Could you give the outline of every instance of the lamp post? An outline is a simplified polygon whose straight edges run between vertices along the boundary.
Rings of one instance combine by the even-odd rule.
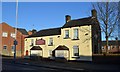
[[[18,0],[16,0],[16,23],[15,34],[14,47],[14,64],[16,60],[16,45],[18,44],[17,39],[17,30],[18,18]]]
[[[14,64],[16,60],[16,50],[17,40],[15,38],[14,43]]]

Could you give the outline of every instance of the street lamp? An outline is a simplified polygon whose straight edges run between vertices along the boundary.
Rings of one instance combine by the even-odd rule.
[[[16,60],[16,45],[18,44],[17,39],[17,30],[18,18],[18,0],[16,0],[16,24],[15,33],[16,37],[15,35],[14,46],[14,64]]]

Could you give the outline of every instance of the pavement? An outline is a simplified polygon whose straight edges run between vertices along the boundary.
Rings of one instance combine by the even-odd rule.
[[[120,68],[119,70],[120,67],[119,64],[102,64],[90,62],[66,62],[58,61],[44,60],[33,60],[25,59],[17,58],[15,63],[19,64],[28,65],[40,67],[50,68],[57,69],[61,69],[68,70],[73,71],[71,70],[75,71],[90,72],[98,72],[98,71],[100,72],[103,71],[101,72],[105,71],[114,72],[112,71],[119,72]],[[13,58],[7,57],[3,57],[3,61],[6,62],[13,62]]]

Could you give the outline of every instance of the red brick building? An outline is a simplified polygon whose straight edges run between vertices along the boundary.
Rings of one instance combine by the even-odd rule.
[[[23,56],[24,54],[24,39],[27,35],[28,37],[28,34],[26,30],[21,28],[17,28],[17,37],[15,34],[15,28],[10,26],[9,24],[8,26],[8,24],[4,22],[0,24],[0,28],[3,28],[1,30],[3,31],[0,31],[0,38],[2,38],[1,44],[2,43],[1,47],[3,48],[1,48],[2,54],[2,55],[11,56],[15,55],[14,54],[14,45],[13,41],[15,40],[15,36],[18,42],[18,45],[16,47],[16,56]]]
[[[107,52],[110,53],[120,53],[120,40],[110,40],[108,43],[108,47]],[[106,51],[106,41],[102,41],[102,52],[105,53]]]

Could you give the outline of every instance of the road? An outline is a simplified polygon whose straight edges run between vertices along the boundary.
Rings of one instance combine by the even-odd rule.
[[[21,72],[27,72],[25,71],[34,72],[36,71],[39,72],[37,71],[42,72],[107,72],[105,71],[110,72],[120,72],[119,65],[114,65],[112,66],[108,64],[109,65],[104,64],[103,66],[103,64],[99,65],[100,64],[86,63],[77,63],[79,62],[75,63],[77,62],[72,63],[74,62],[70,63],[72,62],[68,63],[62,63],[50,61],[49,62],[47,61],[41,61],[37,62],[35,61],[25,60],[17,59],[15,64],[14,62],[13,64],[13,59],[11,58],[3,58],[2,61],[3,66],[2,67],[3,71],[2,72],[10,71],[15,72],[13,71],[18,72],[18,71]]]
[[[3,70],[7,71],[5,70],[20,70],[24,71],[29,70],[39,70],[45,72],[52,71],[56,71],[58,70],[54,69],[42,67],[31,66],[26,64],[22,64],[12,63],[4,63],[3,62],[2,67],[3,72],[5,71]]]
[[[12,72],[10,71],[15,72],[27,72],[25,71],[34,72],[38,71],[41,72],[73,72],[73,69],[72,71],[68,70],[60,69],[48,68],[46,67],[34,66],[27,64],[23,64],[13,63],[9,63],[3,62],[2,67],[2,72],[10,72],[8,71]],[[76,71],[75,70],[75,72],[76,72]],[[79,70],[79,72],[80,72],[80,71]]]

